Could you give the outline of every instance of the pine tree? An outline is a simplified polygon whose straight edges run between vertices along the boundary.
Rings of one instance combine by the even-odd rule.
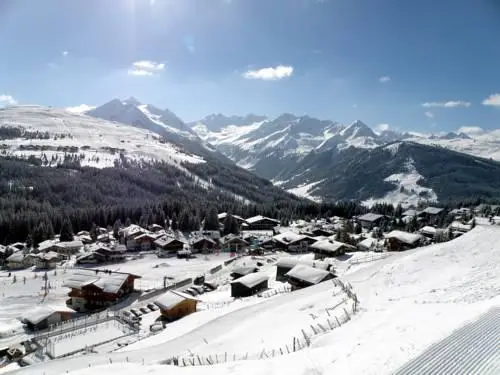
[[[63,221],[62,223],[60,235],[60,241],[73,241],[73,230],[72,225],[69,219],[69,218],[66,217]]]
[[[98,236],[97,227],[95,223],[92,223],[91,230],[90,228],[89,234],[92,240],[93,241],[95,242],[96,241]]]
[[[131,225],[131,219],[128,217],[127,216],[125,223],[125,227],[127,227]]]
[[[205,230],[218,230],[219,228],[219,224],[217,210],[215,207],[212,207],[208,212],[207,216],[205,218],[203,228]]]
[[[171,224],[170,225],[172,230],[175,231],[179,229],[177,216],[175,212],[174,212],[172,216]]]
[[[118,239],[119,235],[119,230],[121,226],[121,223],[120,219],[118,219],[114,222],[113,227],[113,235],[115,239]]]
[[[192,221],[191,216],[187,209],[184,209],[180,214],[179,218],[179,222],[178,227],[179,225],[179,230],[184,231],[190,231],[192,228]]]
[[[165,230],[169,230],[170,226],[170,219],[167,215],[165,218],[164,226]]]
[[[33,240],[33,236],[30,234],[29,234],[26,239],[26,247],[29,249],[33,248],[34,245]]]
[[[226,235],[233,232],[230,231],[233,229],[234,225],[233,223],[234,219],[231,213],[227,213],[225,220],[224,219],[223,234]]]
[[[230,228],[230,233],[235,234],[239,234],[240,230],[238,221],[233,217],[233,219]]]
[[[362,232],[362,227],[359,222],[356,222],[355,226],[354,224],[354,233],[357,234],[361,234]]]

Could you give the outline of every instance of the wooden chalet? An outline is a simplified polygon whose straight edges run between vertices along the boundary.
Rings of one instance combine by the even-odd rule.
[[[357,219],[363,228],[368,229],[372,229],[372,228],[380,226],[383,221],[384,221],[386,216],[373,213],[368,213],[358,217]]]
[[[321,259],[343,255],[348,251],[357,251],[356,247],[342,242],[336,241],[332,239],[323,239],[315,242],[308,247],[314,254],[314,259]]]
[[[127,249],[130,251],[148,251],[154,249],[155,246],[154,243],[158,237],[154,234],[150,233],[144,233],[132,238],[127,239]]]
[[[46,270],[50,269],[54,269],[56,268],[58,263],[62,260],[63,256],[53,251],[48,251],[50,252],[37,254],[34,258],[34,264],[37,269]]]
[[[418,247],[422,242],[422,235],[407,232],[398,230],[394,230],[384,236],[387,241],[387,246],[390,251],[401,251]]]
[[[11,255],[13,254],[13,250],[11,247],[2,245],[0,243],[0,267],[1,267],[6,263],[6,259]]]
[[[11,270],[23,269],[34,265],[34,257],[30,255],[29,256],[25,254],[21,251],[19,251],[12,254],[8,257],[7,257],[5,261],[8,269]]]
[[[273,238],[266,238],[261,241],[259,245],[261,247],[265,250],[270,251],[274,249],[276,244]]]
[[[307,287],[319,284],[320,283],[334,278],[336,276],[330,272],[323,269],[318,268],[309,266],[304,264],[298,264],[289,271],[285,276],[288,281],[291,285],[293,290],[301,289]]]
[[[75,241],[68,241],[56,243],[55,246],[54,251],[60,254],[65,256],[69,256],[77,253],[83,248],[83,244],[82,241],[78,240],[73,240]]]
[[[224,222],[228,214],[226,212],[218,214],[218,218],[219,222],[220,225],[224,225]],[[234,215],[233,213],[232,217],[237,221],[239,225],[242,225],[245,221],[245,219],[237,215]]]
[[[281,233],[273,237],[275,248],[281,250],[294,253],[301,252],[306,252],[310,244],[314,243],[316,240],[308,236],[302,234],[298,234],[294,232],[289,231],[287,232]]]
[[[439,231],[438,229],[432,226],[423,226],[419,231],[420,234],[430,239],[434,239],[434,238]]]
[[[106,245],[101,243],[96,243],[87,247],[87,253],[82,255],[77,258],[77,264],[94,264],[103,263],[120,262],[125,260],[125,256],[126,248],[124,245],[116,245],[112,247]]]
[[[249,244],[248,242],[237,236],[230,234],[221,239],[221,242],[222,250],[228,252],[234,252],[239,253],[243,252],[248,248]]]
[[[195,253],[202,253],[213,252],[217,245],[215,241],[209,237],[205,236],[201,237],[200,237],[193,239],[190,243],[190,247],[192,252]]]
[[[53,325],[60,323],[60,322],[72,319],[75,313],[71,311],[67,310],[60,309],[56,310],[50,307],[45,306],[41,306],[35,308],[24,314],[21,318],[21,322],[25,324],[28,329],[32,331],[36,331],[46,329]]]
[[[273,228],[280,224],[280,221],[278,220],[262,216],[263,215],[258,215],[253,217],[246,219],[246,224],[248,224],[248,229],[251,230],[273,230]]]
[[[197,304],[199,300],[187,294],[177,291],[172,290],[168,291],[162,295],[154,302],[160,309],[161,314],[165,319],[169,321],[173,321],[181,318],[197,311]]]
[[[242,297],[248,297],[260,292],[268,288],[268,277],[266,274],[259,272],[255,273],[252,273],[232,281],[231,284],[231,297],[237,298]]]
[[[157,255],[160,257],[172,257],[176,256],[178,252],[183,250],[185,243],[178,239],[171,237],[162,237],[154,240],[154,246],[158,251]]]
[[[118,302],[132,293],[134,289],[134,281],[141,276],[126,273],[116,272],[108,270],[97,270],[75,269],[73,273],[68,276],[63,286],[71,288],[69,294],[70,299],[66,301],[67,306],[76,311],[82,312],[103,309]]]
[[[18,242],[11,244],[8,246],[14,250],[14,251],[18,251],[23,250],[26,248],[26,243],[22,242]]]
[[[230,275],[235,280],[237,279],[258,271],[258,267],[250,266],[246,267],[237,267],[233,269]]]
[[[37,247],[37,248],[39,252],[46,252],[53,251],[58,252],[57,249],[56,245],[58,241],[56,240],[50,239],[40,242]]]
[[[330,270],[332,266],[326,262],[310,260],[302,260],[298,258],[292,257],[283,257],[278,260],[276,264],[277,269],[276,270],[276,280],[284,282],[287,281],[287,277],[285,275],[298,264],[302,264],[307,265],[311,267],[320,269],[328,271]]]

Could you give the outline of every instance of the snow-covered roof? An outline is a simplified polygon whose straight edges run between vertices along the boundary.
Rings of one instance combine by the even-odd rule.
[[[116,293],[131,274],[114,272],[108,273],[103,270],[88,270],[78,269],[73,271],[73,273],[67,277],[63,286],[78,289],[92,284],[107,293]],[[137,278],[139,276],[133,275]]]
[[[36,325],[56,312],[56,311],[49,307],[44,306],[40,306],[33,309],[31,309],[21,317],[21,321],[30,323]]]
[[[310,266],[314,268],[324,269],[325,270],[329,268],[330,266],[331,265],[325,262],[297,258],[295,257],[283,257],[278,260],[276,264],[279,267],[292,268],[296,266],[298,264],[302,264]]]
[[[421,237],[421,236],[417,234],[407,232],[398,230],[394,230],[384,235],[386,236],[383,237],[390,239],[388,238],[393,238],[398,239],[398,240],[407,244],[413,244],[422,238]]]
[[[286,276],[301,280],[308,282],[312,284],[316,284],[320,282],[326,278],[331,273],[322,269],[311,267],[307,265],[303,264],[298,264],[289,271]]]
[[[256,215],[258,216],[251,217],[247,219],[246,218],[246,222],[250,224],[260,221],[265,220],[272,221],[278,224],[280,223],[279,220],[274,219],[267,217],[265,217],[261,215]]]
[[[237,279],[237,280],[232,281],[231,284],[238,283],[243,285],[247,287],[247,288],[251,288],[259,284],[264,281],[267,281],[269,278],[267,274],[260,272],[255,272],[257,273],[252,273]]]
[[[198,301],[197,299],[184,293],[177,291],[168,291],[160,296],[158,298],[154,303],[163,310],[167,310],[172,308],[182,302],[186,300],[191,300]]]
[[[220,220],[224,220],[227,216],[228,214],[225,212],[223,213],[218,214],[218,219]],[[243,221],[245,220],[240,216],[232,214],[232,217],[238,220]]]
[[[463,232],[466,232],[472,229],[472,225],[466,224],[462,224],[462,223],[458,221],[454,221],[453,223],[452,221],[451,227],[454,231],[455,230]]]
[[[170,237],[162,237],[157,239],[153,242],[157,245],[162,247],[165,246],[166,246],[174,242],[179,242],[183,244],[184,244],[184,241],[181,240],[176,238]],[[138,238],[141,237],[140,235]]]
[[[232,274],[233,273],[240,275],[247,275],[255,272],[258,268],[257,267],[253,267],[249,266],[247,267],[237,267],[232,270]]]
[[[38,257],[43,260],[48,261],[54,261],[59,259],[60,257],[61,256],[57,253],[53,251],[50,251],[44,254],[39,254]]]
[[[435,228],[431,226],[424,226],[418,231],[421,233],[426,234],[433,235],[437,233],[437,228]]]
[[[358,243],[358,246],[364,248],[369,249],[376,246],[378,244],[378,240],[374,238],[366,238]]]
[[[48,240],[43,241],[38,244],[38,249],[43,252],[44,251],[49,248],[53,246],[57,243],[57,240],[50,239]]]
[[[75,241],[70,241],[60,242],[56,244],[57,247],[65,249],[73,249],[81,247],[83,247],[83,243],[79,240],[73,240]]]
[[[281,233],[273,237],[274,240],[277,241],[287,244],[301,241],[307,238],[307,236],[296,233],[291,231],[286,231],[288,232]]]
[[[314,250],[318,250],[326,252],[330,252],[334,253],[336,252],[343,247],[348,248],[354,249],[354,246],[344,243],[330,239],[326,239],[328,240],[323,240],[317,241],[309,246]]]
[[[358,220],[372,222],[376,221],[383,217],[383,215],[381,215],[373,213],[368,213],[358,217]]]
[[[25,257],[25,255],[20,251],[15,253],[14,253],[7,258],[7,262],[22,262]]]
[[[426,213],[428,214],[435,215],[436,215],[443,211],[443,208],[431,207],[427,207],[427,208],[422,211]]]
[[[405,211],[402,214],[402,216],[417,216],[419,213],[420,212],[413,209],[409,209]]]

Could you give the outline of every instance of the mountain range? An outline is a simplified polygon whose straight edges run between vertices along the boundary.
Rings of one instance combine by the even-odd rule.
[[[244,200],[255,201],[258,196],[244,196],[246,185],[255,192],[265,185],[270,197],[275,197],[277,189],[264,181],[269,180],[275,185],[297,196],[319,201],[354,199],[370,204],[382,201],[416,204],[421,200],[437,200],[460,199],[472,196],[500,197],[499,163],[495,161],[500,159],[500,131],[469,135],[458,132],[429,135],[388,130],[377,132],[359,120],[347,124],[287,113],[274,118],[252,114],[241,116],[210,115],[198,121],[186,123],[168,109],[160,109],[131,97],[125,100],[115,99],[103,105],[78,114],[61,109],[33,106],[10,107],[0,110],[0,127],[21,129],[20,136],[3,138],[2,155],[27,158],[44,156],[43,165],[56,165],[69,154],[80,155],[79,164],[98,168],[117,167],[123,168],[127,161],[148,165],[161,161],[175,167],[205,186],[213,186],[213,181],[217,181],[218,187]],[[36,132],[48,134],[49,140],[32,135]],[[241,185],[227,184],[227,180],[233,181],[240,180]],[[252,185],[252,179],[260,182]]]

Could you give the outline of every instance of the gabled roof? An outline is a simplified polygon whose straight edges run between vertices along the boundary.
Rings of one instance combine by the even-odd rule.
[[[288,244],[302,241],[309,238],[308,236],[296,233],[292,231],[286,231],[288,232],[281,233],[273,237],[274,240],[280,242],[284,244]]]
[[[283,257],[278,260],[276,264],[277,267],[293,268],[294,267],[298,264],[302,264],[307,265],[311,267],[316,268],[327,270],[331,265],[327,263],[322,261],[306,260],[302,260],[298,258],[294,257]]]
[[[278,224],[281,222],[278,220],[267,217],[265,217],[261,215],[256,215],[258,216],[251,217],[247,219],[246,220],[247,223],[251,224],[264,220],[266,220],[274,222]]]
[[[257,273],[252,273],[237,279],[238,280],[231,281],[231,284],[241,284],[248,288],[251,288],[263,282],[268,280],[269,278],[267,274],[260,272],[255,272]]]
[[[65,249],[83,247],[83,243],[79,240],[73,240],[75,241],[70,241],[60,242],[55,245],[59,248]]]
[[[393,238],[398,240],[404,243],[412,245],[413,244],[422,238],[420,235],[407,232],[398,230],[394,230],[384,236],[385,238],[389,239]]]
[[[218,214],[218,220],[224,220],[227,216],[228,214],[226,212]],[[232,214],[232,217],[240,221],[246,221],[240,216]]]
[[[21,320],[23,322],[31,323],[31,324],[35,325],[41,322],[56,312],[55,310],[49,307],[43,306],[39,306],[22,315]]]
[[[57,243],[57,240],[55,240],[49,239],[51,240],[46,240],[41,242],[38,244],[38,248],[40,251],[44,251],[49,248],[53,246]]]
[[[184,245],[184,241],[180,240],[176,238],[170,237],[163,237],[156,239],[154,242],[156,245],[161,247],[166,246],[170,244],[178,242],[179,243],[183,245]]]
[[[183,301],[188,300],[199,301],[199,300],[191,296],[181,292],[172,290],[168,291],[160,296],[158,298],[154,303],[162,310],[168,310],[174,307]]]
[[[424,212],[428,214],[435,215],[436,215],[442,212],[443,210],[443,208],[432,207],[428,207],[421,212]]]
[[[314,243],[310,245],[310,248],[314,250],[319,250],[319,251],[335,253],[336,252],[340,249],[342,248],[355,249],[355,247],[351,245],[341,242],[330,239],[326,239],[328,240],[323,240],[317,241]]]
[[[9,262],[19,262],[19,263],[23,261],[25,257],[24,253],[20,251],[15,253],[14,253],[7,258],[6,261]]]
[[[427,234],[430,235],[435,235],[437,232],[438,231],[437,228],[430,226],[424,226],[418,231],[421,233]]]
[[[381,215],[373,213],[368,213],[358,217],[358,220],[372,222],[376,221],[384,217]]]
[[[402,216],[417,216],[419,213],[420,212],[414,209],[409,209],[405,211],[402,214]]]
[[[317,268],[311,267],[307,265],[302,264],[298,264],[289,271],[289,272],[284,275],[290,277],[300,280],[305,281],[312,284],[316,284],[322,281],[331,274],[330,272]]]
[[[80,289],[86,286],[93,285],[107,293],[116,293],[122,286],[129,276],[133,276],[135,278],[140,278],[140,276],[126,273],[114,272],[107,272],[104,270],[93,269],[95,270],[76,269],[67,278],[63,286],[76,289]]]

